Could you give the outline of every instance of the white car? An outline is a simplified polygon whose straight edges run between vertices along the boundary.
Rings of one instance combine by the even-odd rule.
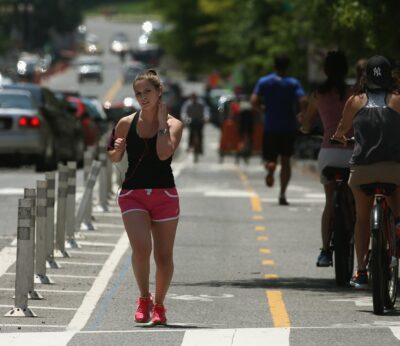
[[[94,56],[81,56],[76,62],[78,77],[78,82],[81,83],[85,82],[87,80],[95,80],[100,83],[104,82],[103,81],[103,66],[101,61],[98,57]]]

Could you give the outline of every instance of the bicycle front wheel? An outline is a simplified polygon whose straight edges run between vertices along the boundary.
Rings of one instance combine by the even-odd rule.
[[[372,215],[372,223],[373,227],[371,237],[372,235],[371,264],[372,287],[373,305],[373,313],[379,315],[383,315],[385,303],[386,279],[387,275],[386,266],[385,251],[383,238],[384,234],[384,226],[382,220],[382,212],[381,207],[378,202],[373,208]]]
[[[386,220],[386,227],[385,229],[387,233],[385,234],[386,244],[386,273],[384,301],[385,308],[390,309],[394,307],[396,301],[397,295],[398,276],[399,266],[399,262],[396,256],[396,242],[394,234],[393,224],[393,217],[389,211]]]

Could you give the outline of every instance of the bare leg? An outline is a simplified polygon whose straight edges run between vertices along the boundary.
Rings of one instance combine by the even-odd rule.
[[[400,216],[400,188],[397,188],[396,190],[391,196],[387,197],[387,201],[390,208],[395,218]]]
[[[280,196],[285,198],[286,194],[286,190],[290,180],[291,176],[291,172],[290,157],[286,156],[281,156],[281,161],[280,182]]]
[[[370,220],[370,216],[373,204],[374,196],[367,196],[360,188],[352,187],[353,195],[355,199],[356,211],[355,238],[355,246],[357,258],[358,270],[366,270],[366,256],[368,252],[369,236]]]
[[[173,256],[173,249],[178,220],[171,220],[173,221],[159,222],[152,222],[152,231],[154,242],[154,257],[156,265],[156,281],[155,304],[163,304],[166,295],[172,279],[174,269]]]
[[[322,246],[323,250],[329,250],[330,226],[333,206],[332,202],[335,185],[334,183],[329,183],[324,185],[325,197],[325,204],[321,219],[321,228]]]
[[[132,266],[141,297],[147,297],[149,293],[150,256],[152,249],[151,234],[150,230],[151,226],[151,221],[147,212],[130,212],[123,215],[123,219],[125,227],[132,249]]]

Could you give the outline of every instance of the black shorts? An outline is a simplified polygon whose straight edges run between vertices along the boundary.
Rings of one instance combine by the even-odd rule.
[[[284,156],[289,157],[293,155],[295,139],[296,139],[296,132],[279,133],[269,132],[264,132],[263,137],[263,159],[266,161],[276,161],[278,156]]]

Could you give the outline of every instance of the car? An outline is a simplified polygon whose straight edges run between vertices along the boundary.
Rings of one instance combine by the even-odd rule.
[[[124,64],[123,69],[123,82],[126,84],[132,84],[136,76],[142,72],[146,69],[146,65],[141,62],[133,60]]]
[[[131,45],[130,40],[127,34],[123,32],[117,32],[112,35],[112,36],[110,40],[110,46],[109,44],[110,53],[115,54],[127,53],[132,49]]]
[[[82,56],[78,58],[76,62],[78,78],[78,82],[81,83],[85,82],[87,80],[95,80],[100,83],[104,82],[103,81],[103,66],[101,60],[96,56]]]
[[[50,147],[54,150],[55,160],[58,162],[76,161],[80,166],[83,161],[83,157],[85,148],[82,124],[76,121],[75,116],[67,103],[63,101],[58,100],[53,92],[49,88],[39,85],[31,83],[18,83],[1,86],[5,90],[24,90],[30,92],[39,110],[51,129],[51,136],[49,137],[52,143]]]
[[[90,115],[90,109],[91,105],[89,100],[85,98],[73,96],[66,96],[65,100],[71,105],[71,109],[75,109],[75,114],[76,118],[80,121],[83,127],[84,131],[84,135],[85,147],[98,145],[97,144],[100,137],[100,131],[96,123]]]
[[[0,155],[4,158],[8,157],[19,163],[36,164],[36,171],[53,170],[57,167],[56,154],[54,146],[54,137],[50,125],[44,117],[34,99],[29,91],[0,89]]]
[[[97,97],[86,96],[82,99],[87,103],[89,114],[91,118],[96,124],[101,135],[105,134],[108,131],[109,127],[109,123],[107,115],[101,103],[98,99]]]
[[[92,55],[99,55],[103,54],[103,48],[101,44],[97,35],[89,33],[90,34],[87,34],[85,39],[83,43],[83,49],[82,49],[85,54]]]
[[[135,97],[125,97],[120,101],[108,101],[104,102],[103,107],[107,115],[109,121],[114,125],[123,117],[131,114],[140,110],[140,106]]]

